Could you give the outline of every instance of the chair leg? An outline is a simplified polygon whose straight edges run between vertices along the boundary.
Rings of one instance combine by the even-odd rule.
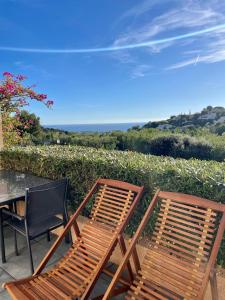
[[[16,256],[18,256],[19,255],[17,241],[17,233],[15,229],[14,231],[14,247]]]
[[[0,235],[1,251],[2,263],[5,263],[6,262],[5,251],[4,235],[3,226],[3,221],[2,212],[0,208]]]
[[[72,246],[72,239],[71,230],[69,230],[68,234],[65,235],[65,243],[69,244],[69,242]],[[66,224],[67,226],[68,220],[68,216],[66,208],[65,207],[65,211],[63,217],[64,223],[63,225],[65,229]]]
[[[30,264],[31,274],[35,273],[34,272],[33,260],[32,255],[31,247],[29,235],[28,234],[26,235],[28,250],[29,254]]]
[[[50,235],[50,231],[47,231],[47,240],[49,243],[51,239]]]
[[[214,269],[213,269],[210,274],[210,280],[211,290],[212,300],[219,300],[218,291],[217,282],[216,273]]]

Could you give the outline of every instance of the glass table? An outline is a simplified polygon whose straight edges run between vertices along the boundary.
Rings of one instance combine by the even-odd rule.
[[[23,199],[25,196],[25,192],[26,188],[29,188],[41,185],[42,184],[48,183],[52,181],[52,180],[45,178],[36,176],[31,174],[18,172],[9,170],[0,170],[0,206],[8,204],[11,204],[17,200]]]

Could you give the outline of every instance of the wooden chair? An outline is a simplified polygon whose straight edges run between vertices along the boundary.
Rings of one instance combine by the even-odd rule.
[[[78,209],[71,218],[64,230],[40,264],[33,276],[20,280],[3,284],[13,299],[22,300],[29,300],[78,299],[87,299],[91,292],[101,272],[105,266],[118,242],[123,250],[123,241],[121,237],[122,232],[129,220],[137,203],[142,195],[143,187],[136,186],[131,184],[119,181],[107,179],[98,179]],[[68,252],[53,268],[43,273],[41,273],[44,268],[65,236],[73,227],[77,238]],[[81,231],[77,223],[77,218],[83,208],[87,205],[90,200],[93,203],[89,219]]]
[[[214,267],[221,240],[222,240],[225,227],[225,205],[190,195],[168,192],[158,191],[155,195],[143,218],[141,223],[130,244],[127,251],[120,264],[103,298],[105,300],[113,296],[118,294],[119,289],[115,289],[125,267],[133,254],[136,277],[129,287],[125,299],[181,300],[202,300],[209,280],[211,284],[212,299],[218,300],[218,294]],[[150,215],[157,215],[153,233],[149,242],[147,252],[141,264],[136,251],[136,244],[148,222]]]

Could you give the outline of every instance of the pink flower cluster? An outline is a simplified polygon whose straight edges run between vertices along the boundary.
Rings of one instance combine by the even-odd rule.
[[[37,93],[33,90],[33,86],[29,87],[25,87],[22,85],[22,81],[26,79],[26,77],[22,75],[14,75],[9,72],[4,72],[3,75],[4,79],[0,82],[0,106],[2,102],[4,104],[8,107],[12,106],[10,107],[14,108],[15,113],[16,112],[16,108],[24,106],[29,104],[28,99],[32,99],[44,103],[47,107],[51,107],[53,105],[53,101],[47,99],[47,95],[45,94],[41,94]],[[7,101],[7,105],[6,104]]]

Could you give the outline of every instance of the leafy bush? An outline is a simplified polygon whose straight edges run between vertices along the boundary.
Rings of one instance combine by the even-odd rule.
[[[127,150],[134,151],[146,154],[161,155],[171,156],[176,158],[179,157],[188,159],[193,157],[194,158],[209,160],[223,161],[225,158],[225,135],[220,135],[210,132],[208,128],[193,128],[171,130],[161,130],[157,128],[139,128],[135,127],[125,132],[121,131],[116,131],[100,133],[96,132],[71,132],[59,130],[51,128],[43,128],[38,132],[34,134],[27,134],[23,140],[20,145],[74,145],[89,147],[101,148],[109,150],[119,150],[123,151]]]
[[[55,179],[66,176],[70,181],[70,193],[71,207],[75,209],[83,198],[89,188],[98,177],[111,178],[130,182],[134,184],[144,185],[146,189],[146,195],[142,200],[134,216],[131,221],[128,229],[130,233],[133,233],[138,223],[143,216],[145,210],[157,188],[164,190],[174,191],[193,194],[220,202],[225,203],[225,163],[221,163],[213,161],[201,161],[194,159],[187,160],[181,159],[174,159],[170,157],[163,157],[141,154],[134,152],[107,150],[81,147],[77,146],[42,146],[38,147],[17,147],[9,149],[5,149],[1,154],[1,167],[8,169],[12,169],[24,172],[30,172],[37,175]],[[218,257],[218,262],[225,266],[225,238]]]
[[[190,158],[207,159],[211,159],[212,146],[206,141],[187,136],[177,135],[170,135],[168,136],[163,136],[150,140],[149,145],[149,153],[156,155],[170,156],[175,158],[179,157],[188,159]]]

